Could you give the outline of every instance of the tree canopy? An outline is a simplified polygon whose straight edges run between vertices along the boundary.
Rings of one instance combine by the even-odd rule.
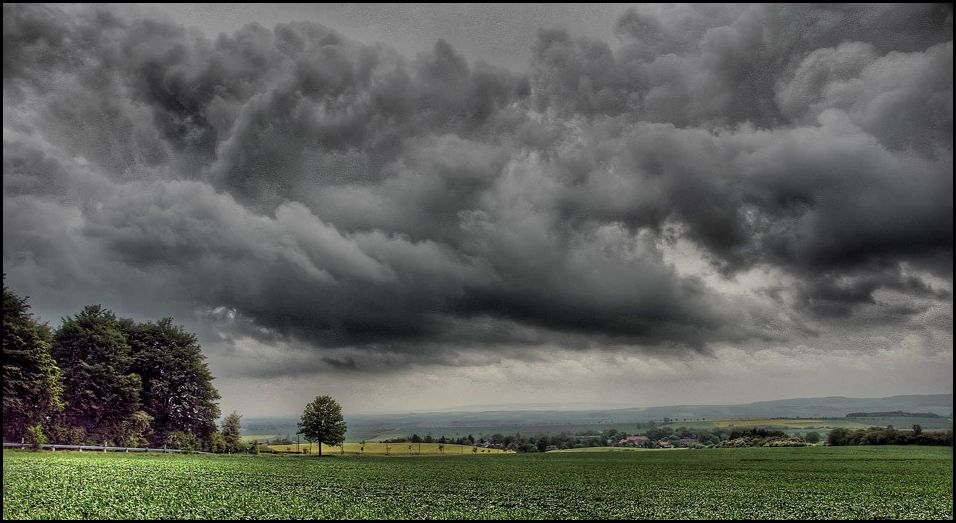
[[[191,433],[200,438],[207,439],[216,429],[215,421],[221,412],[215,402],[220,396],[212,384],[213,377],[204,360],[199,343],[194,335],[173,324],[172,319],[168,318],[156,322],[136,323],[124,319],[120,323],[131,349],[131,368],[142,380],[141,398],[143,411],[152,417],[150,443],[160,446],[172,432],[180,431]]]
[[[225,452],[232,453],[238,452],[242,450],[241,438],[240,433],[241,427],[240,422],[241,416],[235,411],[222,420],[221,434],[225,444]]]
[[[4,275],[3,290],[3,434],[5,439],[17,440],[25,436],[27,428],[39,424],[46,423],[62,409],[60,397],[62,390],[62,373],[50,353],[50,331],[46,326],[37,324],[31,316],[26,298],[19,297],[7,288]]]
[[[307,441],[319,443],[319,454],[322,454],[321,444],[338,445],[344,442],[345,435],[347,428],[342,414],[341,407],[332,397],[326,395],[317,397],[307,405],[299,423],[299,431]]]
[[[140,376],[132,372],[131,350],[114,314],[100,305],[89,305],[74,317],[65,319],[63,324],[55,335],[53,355],[63,369],[65,381],[63,396],[66,405],[63,417],[68,425],[85,429],[86,436],[94,441],[117,441],[133,420],[133,415],[140,409],[140,392],[142,385]]]

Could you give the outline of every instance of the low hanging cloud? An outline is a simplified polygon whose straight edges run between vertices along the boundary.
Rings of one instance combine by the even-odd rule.
[[[385,371],[409,365],[465,365],[463,358],[538,358],[545,347],[568,351],[599,349],[660,355],[710,353],[714,346],[804,345],[808,338],[841,339],[841,329],[874,326],[910,333],[952,329],[953,173],[952,7],[948,5],[850,6],[643,6],[625,11],[616,26],[620,47],[558,29],[540,29],[526,70],[516,72],[467,59],[444,40],[412,58],[380,45],[365,45],[313,22],[296,22],[268,28],[256,24],[213,38],[138,8],[65,7],[7,4],[4,8],[4,269],[12,282],[76,293],[76,300],[103,301],[94,289],[129,298],[129,307],[155,300],[209,327],[210,340],[256,340],[281,349],[296,366],[310,353],[317,368]],[[756,270],[779,278],[773,285],[747,283]],[[677,244],[690,244],[694,255],[674,254]]]

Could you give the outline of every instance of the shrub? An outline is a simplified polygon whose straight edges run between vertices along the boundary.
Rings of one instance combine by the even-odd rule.
[[[82,445],[86,443],[87,439],[87,433],[85,427],[73,427],[69,429],[68,440],[68,444],[75,445]]]
[[[151,432],[150,425],[154,418],[143,411],[136,411],[133,415],[124,425],[121,437],[122,444],[129,447],[143,447],[148,446],[149,442],[147,436]]]
[[[26,442],[30,444],[33,450],[37,451],[41,450],[42,446],[48,441],[41,427],[39,424],[28,427],[25,436]]]
[[[50,442],[59,444],[80,445],[86,443],[86,430],[82,427],[72,427],[60,422],[56,422],[47,427]]]
[[[176,431],[170,433],[167,437],[166,443],[168,447],[183,450],[188,452],[197,451],[200,447],[200,442],[197,437],[192,434],[187,432]]]
[[[827,444],[833,446],[838,446],[847,445],[850,432],[847,428],[835,428],[828,433],[827,440]]]
[[[226,452],[226,442],[221,432],[217,431],[213,432],[210,438],[210,452],[217,453],[222,453]]]
[[[807,445],[807,443],[801,439],[796,437],[789,438],[780,438],[770,439],[762,446],[769,447],[802,447]]]

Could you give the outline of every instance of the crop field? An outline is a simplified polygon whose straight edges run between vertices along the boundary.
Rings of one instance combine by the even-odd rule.
[[[250,443],[256,441],[260,443],[277,438],[282,437],[277,434],[248,434],[241,436],[241,441],[245,443]]]
[[[914,447],[830,447],[685,450],[678,452],[553,453],[485,456],[424,456],[420,457],[342,456],[315,457],[271,455],[249,456],[139,455],[90,453],[9,451],[3,453],[3,518],[503,518],[802,518],[905,518],[952,519],[952,448]]]
[[[547,451],[553,453],[577,453],[620,452],[662,452],[688,450],[687,448],[650,448],[628,447],[586,447],[582,448],[576,448]]]
[[[483,455],[509,453],[513,454],[513,452],[498,449],[475,447],[467,445],[445,444],[442,450],[439,443],[392,443],[368,442],[363,444],[356,442],[344,442],[344,454],[391,455],[451,455],[474,454]],[[282,445],[267,445],[268,449],[283,452],[296,452],[297,448],[310,454],[319,454],[318,443],[310,444],[306,442],[298,445],[294,444]],[[343,454],[343,446],[336,446],[322,445],[322,454]]]

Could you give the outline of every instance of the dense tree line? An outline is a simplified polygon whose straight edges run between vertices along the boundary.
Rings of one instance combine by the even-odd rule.
[[[634,434],[614,429],[599,431],[594,430],[575,433],[542,434],[527,436],[517,433],[513,435],[495,434],[476,437],[473,435],[454,437],[441,436],[435,439],[432,435],[421,436],[414,434],[408,437],[402,437],[385,440],[382,442],[399,443],[405,442],[446,443],[475,446],[522,452],[543,452],[547,450],[577,448],[616,446],[643,446],[652,447],[659,446],[658,442],[664,440],[669,442],[673,441],[674,446],[686,446],[689,440],[693,440],[694,444],[712,445],[727,439],[731,431],[727,429],[719,428],[712,430],[664,427],[659,427],[652,422],[640,425],[644,429]],[[628,443],[621,443],[621,441],[638,434],[647,437],[648,441],[644,444]]]
[[[924,432],[919,425],[914,425],[910,431],[904,431],[898,430],[891,426],[885,428],[875,427],[854,430],[839,428],[831,430],[827,437],[827,444],[835,446],[858,445],[944,445],[953,446],[953,430]]]
[[[798,435],[764,427],[734,428],[717,427],[706,429],[660,426],[653,423],[645,423],[637,433],[632,434],[614,429],[528,436],[499,434],[450,438],[443,436],[436,439],[429,435],[423,438],[417,435],[386,440],[391,443],[424,442],[451,443],[524,452],[543,452],[551,450],[596,447],[641,447],[648,448],[671,447],[789,447],[816,444],[824,440],[820,433],[812,431]],[[912,431],[902,431],[891,428],[874,428],[852,431],[845,429],[833,429],[826,440],[828,445],[894,444],[952,445],[952,431],[923,432],[919,425],[914,425]]]
[[[819,441],[819,438],[810,436],[817,434],[811,432],[804,436],[789,435],[782,431],[759,427],[747,429],[731,431],[726,440],[720,442],[717,446],[724,447],[801,447],[811,443],[810,438]]]
[[[65,319],[55,332],[48,325],[36,322],[30,313],[27,301],[9,290],[3,280],[3,435],[5,440],[19,441],[30,433],[33,440],[38,430],[44,432],[44,438],[54,443],[169,446],[178,448],[239,450],[238,417],[230,421],[228,437],[218,433],[215,422],[220,413],[217,403],[219,396],[197,339],[167,318],[156,322],[139,322],[119,318],[100,305],[90,305],[74,316]]]

